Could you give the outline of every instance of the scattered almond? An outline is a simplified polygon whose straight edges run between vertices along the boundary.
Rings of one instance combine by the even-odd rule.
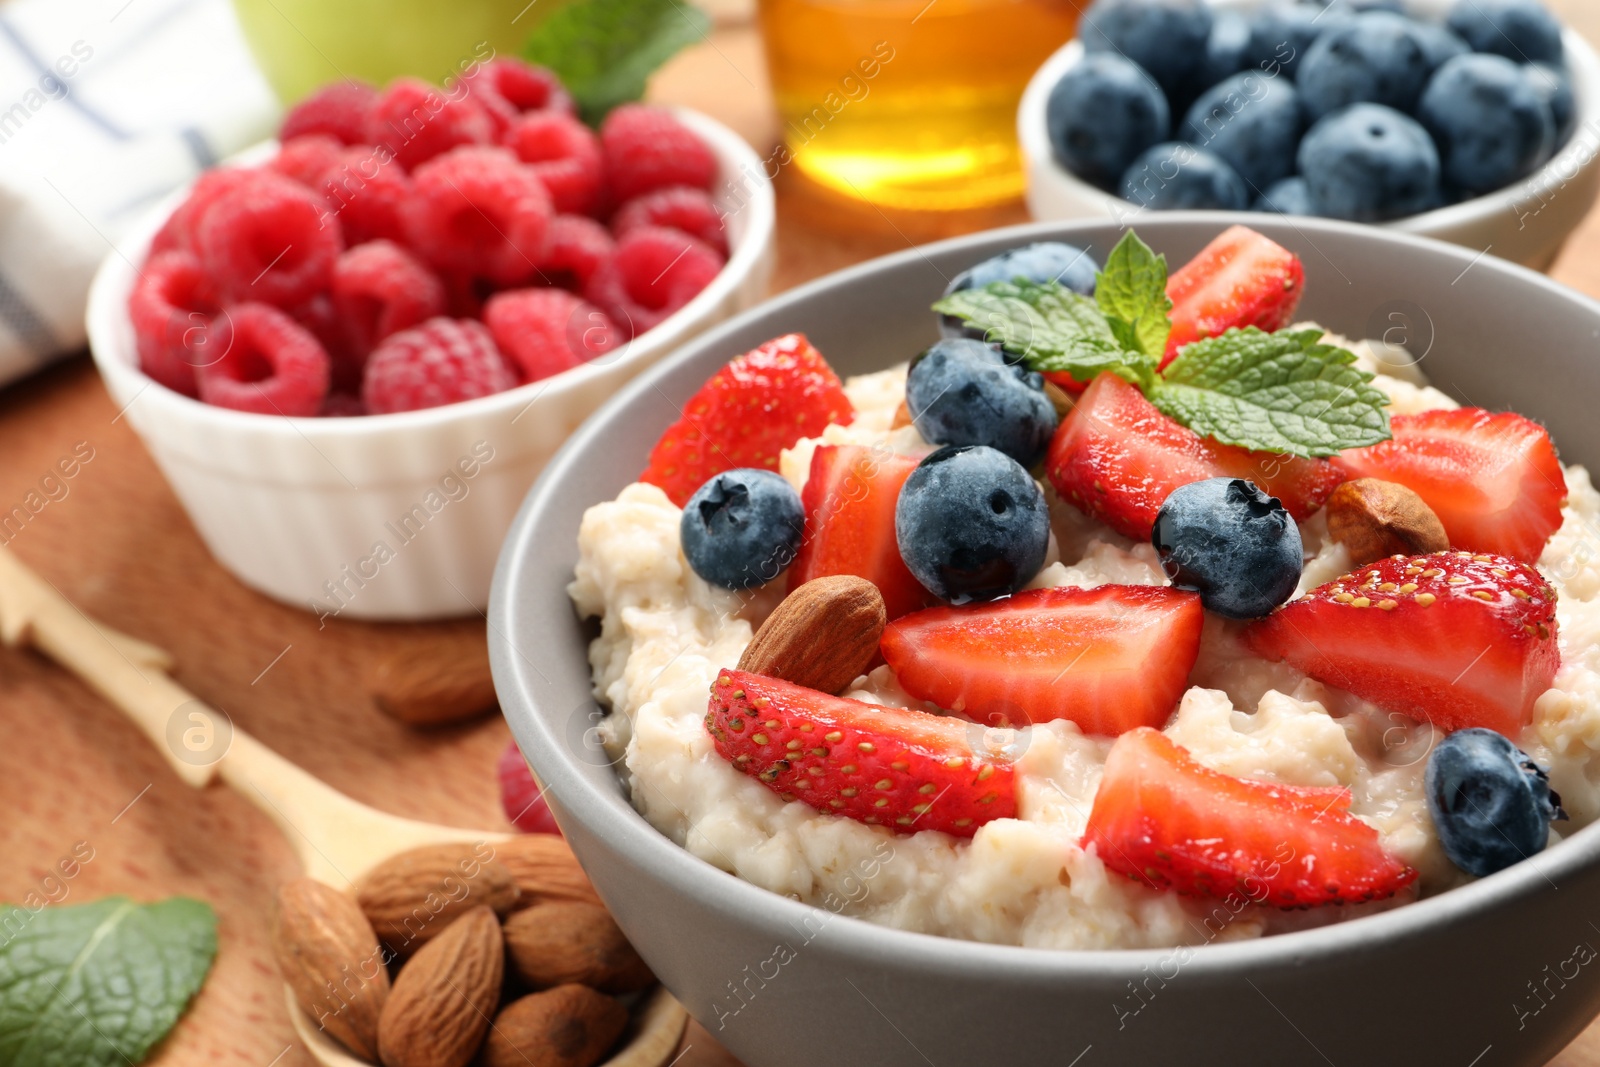
[[[814,579],[791,592],[763,623],[739,661],[738,669],[781,679],[832,694],[841,692],[870,665],[876,655],[887,617],[882,597],[874,583],[855,576],[841,575]]]
[[[356,1055],[367,1060],[376,1059],[380,1013],[391,990],[386,955],[358,903],[351,896],[310,878],[299,878],[280,887],[272,928],[272,943],[278,965],[302,1009],[325,1031]]]
[[[592,904],[573,902],[554,902],[535,905],[507,918],[503,928],[508,967],[529,986],[541,989],[575,982],[608,993],[634,992],[653,985],[656,979],[604,907]]]
[[[459,916],[478,905],[486,905],[496,914],[507,914],[519,899],[519,889],[511,871],[496,859],[496,847],[483,842],[425,846],[392,857],[370,871],[356,885],[356,899],[379,938],[404,957],[442,933]]]
[[[1330,537],[1346,546],[1354,566],[1361,566],[1395,554],[1414,555],[1443,551],[1449,547],[1448,537],[1438,517],[1416,492],[1401,484],[1371,478],[1362,478],[1342,483],[1327,501],[1327,519]]]
[[[518,906],[529,906],[543,901],[562,900],[601,904],[599,897],[564,839],[556,834],[522,834],[495,844],[495,859],[511,873],[519,892]]]
[[[498,704],[491,677],[487,642],[482,628],[441,636],[422,644],[409,643],[393,649],[374,667],[367,686],[380,710],[409,725],[429,726],[460,721],[493,709]]]
[[[535,993],[512,1002],[499,1012],[484,1048],[484,1067],[593,1067],[618,1039],[629,1019],[626,1009],[616,1000],[581,985],[563,985],[544,992]]]
[[[1073,397],[1057,384],[1047,379],[1043,385],[1043,391],[1054,407],[1059,419],[1063,420],[1074,410],[1075,404]]]
[[[384,1067],[466,1067],[481,1046],[500,996],[503,973],[503,943],[498,918],[488,906],[479,905],[467,911],[421,948],[398,974],[379,1020],[378,1053]]]
[[[912,424],[912,420],[907,403],[903,398],[895,411],[890,426],[891,430],[899,429]]]

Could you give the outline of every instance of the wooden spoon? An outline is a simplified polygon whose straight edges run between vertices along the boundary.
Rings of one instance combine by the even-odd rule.
[[[506,840],[510,834],[448,827],[390,815],[349,798],[270,750],[171,679],[172,658],[163,650],[100,624],[78,609],[52,585],[31,571],[8,549],[0,545],[0,641],[11,648],[28,644],[68,669],[121,710],[146,734],[186,784],[201,789],[220,779],[258,807],[279,826],[309,876],[341,889],[390,856],[428,844]],[[633,1036],[604,1067],[660,1067],[674,1052],[687,1024],[687,1012],[664,988],[658,988],[636,1006]],[[323,1033],[301,1009],[286,985],[288,1013],[298,1035],[315,1058],[328,1067],[369,1067]]]

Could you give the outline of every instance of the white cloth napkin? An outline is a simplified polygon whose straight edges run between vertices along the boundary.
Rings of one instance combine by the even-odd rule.
[[[272,134],[280,109],[248,51],[228,0],[13,0],[0,4],[0,385],[28,373],[49,360],[82,348],[87,290],[96,267],[126,229],[157,200],[221,158]]]

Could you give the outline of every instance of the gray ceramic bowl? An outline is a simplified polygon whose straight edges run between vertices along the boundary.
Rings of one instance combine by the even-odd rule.
[[[724,361],[784,331],[805,331],[843,376],[907,359],[936,336],[929,304],[958,270],[1011,246],[1052,237],[1091,246],[1102,257],[1118,236],[1110,224],[1049,224],[985,233],[899,253],[826,277],[738,316],[691,343],[615,397],[572,437],[529,495],[502,551],[491,597],[490,632],[496,688],[514,732],[549,791],[558,820],[601,895],[655,972],[714,1036],[752,1067],[813,1067],[827,1063],[953,1067],[992,1063],[1093,1067],[1188,1063],[1477,1066],[1543,1064],[1569,1042],[1600,1007],[1600,825],[1493,877],[1405,908],[1341,925],[1255,941],[1180,951],[1042,951],[958,941],[879,927],[774,895],[714,868],[660,836],[630,807],[613,769],[587,732],[600,713],[590,696],[586,628],[567,599],[581,515],[635,479],[653,442],[691,393]],[[1527,270],[1442,243],[1332,222],[1251,216],[1247,222],[1303,256],[1308,279],[1303,316],[1356,336],[1407,331],[1435,384],[1463,401],[1522,411],[1547,422],[1567,461],[1600,462],[1600,305]],[[1180,265],[1237,216],[1176,213],[1140,219],[1140,236]]]

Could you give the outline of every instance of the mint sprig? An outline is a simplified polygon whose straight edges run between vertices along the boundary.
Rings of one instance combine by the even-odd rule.
[[[208,905],[181,897],[142,906],[122,896],[86,904],[35,910],[0,905],[0,1063],[12,1067],[123,1067],[137,1063],[171,1029],[203,982],[217,951],[216,916]]]
[[[1156,254],[1130,230],[1108,256],[1105,268],[1097,274],[1095,302],[1124,348],[1141,352],[1159,362],[1164,354],[1171,327],[1169,314],[1173,305],[1165,290],[1168,274],[1165,256]]]

